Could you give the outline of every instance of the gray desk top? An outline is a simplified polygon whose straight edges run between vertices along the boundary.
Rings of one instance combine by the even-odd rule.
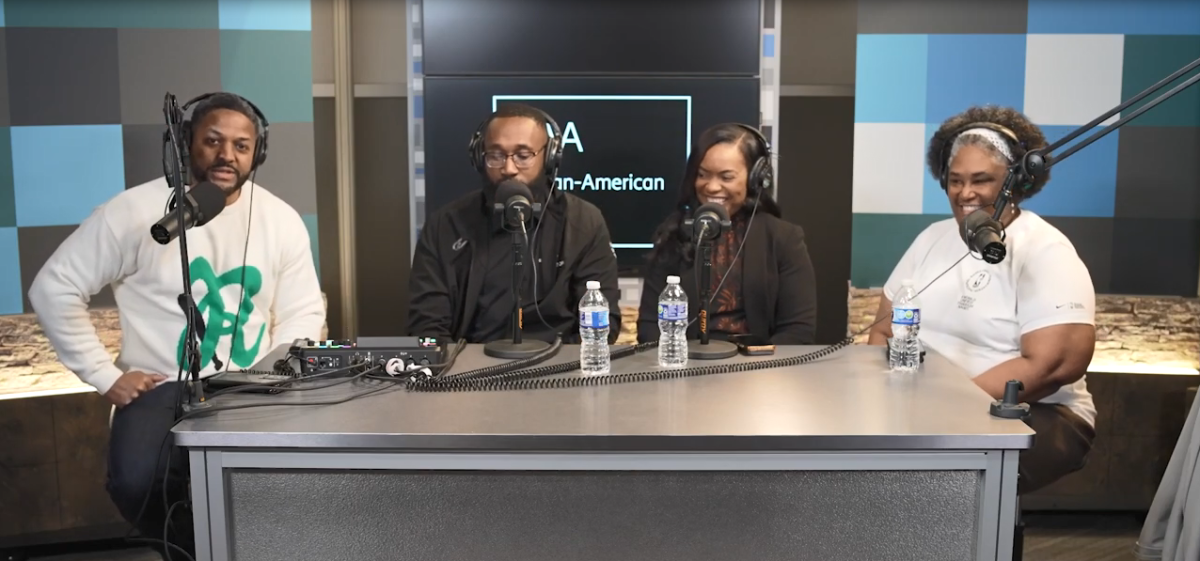
[[[984,450],[1029,448],[1034,432],[1020,421],[992,418],[987,411],[992,399],[947,360],[930,352],[922,371],[908,376],[887,373],[883,351],[879,347],[853,346],[811,363],[789,368],[578,388],[513,391],[421,393],[395,388],[337,405],[279,406],[213,412],[185,420],[174,428],[178,445],[190,447],[343,449],[603,451]],[[357,382],[319,390],[269,395],[231,394],[211,399],[213,406],[264,402],[294,404],[335,399],[368,390]],[[612,362],[612,373],[657,369],[657,349]],[[471,345],[457,358],[455,373],[502,362],[485,356],[481,346]],[[728,361],[750,361],[796,356],[822,347],[780,347],[773,357],[734,357]],[[565,346],[558,356],[543,364],[559,363],[577,359],[578,347]],[[714,361],[690,361],[691,366]]]

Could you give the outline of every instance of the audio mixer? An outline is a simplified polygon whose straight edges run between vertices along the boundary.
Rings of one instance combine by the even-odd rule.
[[[437,337],[359,337],[357,341],[345,340],[297,340],[291,350],[291,355],[299,359],[302,374],[307,375],[345,368],[357,364],[363,364],[384,367],[394,358],[406,365],[424,366],[442,364],[445,360],[446,349]]]

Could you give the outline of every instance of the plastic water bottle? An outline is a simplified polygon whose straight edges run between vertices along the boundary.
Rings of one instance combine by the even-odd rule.
[[[688,356],[688,348],[686,331],[688,324],[688,298],[679,283],[681,279],[677,276],[668,276],[666,287],[660,295],[658,307],[658,314],[660,334],[658,349],[658,362],[661,367],[681,367],[686,365]]]
[[[600,283],[596,281],[587,281],[587,291],[579,303],[581,344],[580,351],[581,369],[585,375],[599,375],[608,374],[610,370],[610,351],[608,343],[609,327],[609,303],[600,290]]]
[[[900,292],[893,298],[892,323],[892,337],[889,350],[889,368],[895,372],[914,372],[919,368],[921,351],[919,338],[920,316],[920,306],[912,279],[904,279]]]

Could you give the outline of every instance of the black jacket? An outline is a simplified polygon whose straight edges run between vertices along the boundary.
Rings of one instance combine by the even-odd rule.
[[[780,345],[812,344],[815,340],[817,305],[814,269],[807,251],[802,228],[769,214],[760,213],[754,219],[747,236],[742,254],[742,303],[746,316],[746,325],[752,334]],[[658,298],[666,286],[667,275],[678,275],[689,300],[689,316],[695,318],[700,308],[699,297],[693,267],[682,262],[682,257],[669,262],[656,261],[648,264],[642,290],[637,333],[639,342],[658,340],[659,334],[657,312]],[[699,323],[694,321],[688,328],[689,339],[699,338]]]
[[[413,336],[466,337],[469,322],[474,317],[485,276],[489,274],[511,275],[510,270],[487,271],[487,239],[491,234],[488,218],[483,214],[483,195],[481,190],[475,190],[441,209],[426,221],[419,236],[410,275],[410,307],[407,332]],[[528,310],[523,317],[523,333],[534,338],[537,330],[562,333],[564,343],[578,343],[578,305],[586,290],[586,281],[597,280],[610,306],[610,342],[615,341],[621,329],[617,262],[603,216],[595,205],[568,193],[556,192],[545,212],[560,212],[563,220],[560,255],[552,255],[552,244],[537,244],[539,305],[542,316],[554,329],[546,328],[534,312]],[[553,338],[544,334],[539,339]]]

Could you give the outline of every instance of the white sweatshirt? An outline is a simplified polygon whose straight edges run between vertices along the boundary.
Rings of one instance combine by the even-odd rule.
[[[149,228],[162,217],[171,193],[164,177],[122,192],[93,211],[50,257],[35,279],[28,294],[39,321],[61,362],[84,382],[105,394],[124,372],[134,370],[166,376],[170,382],[177,380],[186,318],[176,299],[183,289],[178,238],[165,246],[153,241]],[[326,317],[306,227],[296,210],[262,187],[246,181],[239,198],[206,225],[187,230],[192,293],[208,332],[201,342],[201,378],[216,374],[213,351],[226,370],[251,367],[276,345],[299,338],[318,339]],[[89,298],[111,283],[122,328],[121,350],[115,364],[99,339],[86,309]],[[243,250],[245,254],[244,295],[235,344],[232,336],[242,288]]]

